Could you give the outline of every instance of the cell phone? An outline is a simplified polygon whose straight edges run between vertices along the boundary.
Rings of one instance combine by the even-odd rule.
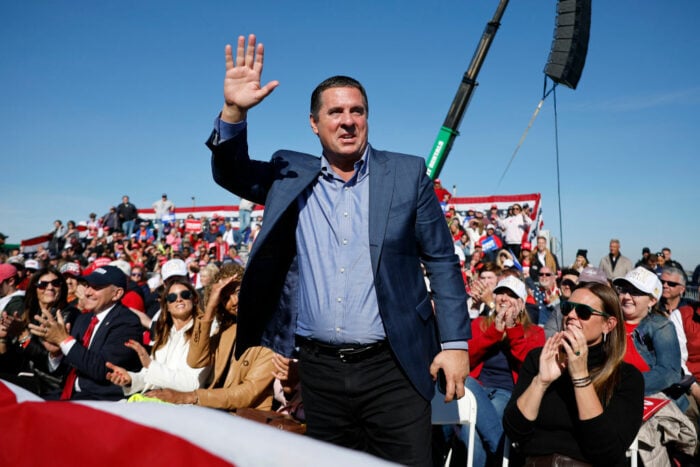
[[[443,369],[439,369],[438,374],[437,383],[438,391],[443,394],[446,394],[446,377]]]

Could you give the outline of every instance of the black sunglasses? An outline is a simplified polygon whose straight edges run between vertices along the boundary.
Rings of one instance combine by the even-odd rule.
[[[670,287],[676,287],[682,285],[681,283],[665,280],[661,280],[661,282],[663,285],[667,285]]]
[[[552,273],[541,273],[538,275],[546,277],[554,276],[554,274]]]
[[[170,293],[166,295],[166,299],[168,303],[173,303],[177,301],[178,297],[182,299],[183,300],[190,300],[192,297],[192,293],[188,290],[184,290],[179,293]]]
[[[614,288],[617,294],[620,295],[629,294],[630,296],[637,297],[648,295],[648,294],[634,287],[630,286],[623,286],[615,285]]]
[[[610,316],[609,314],[601,311],[596,310],[588,305],[578,303],[570,301],[567,301],[562,303],[560,307],[562,315],[565,316],[569,315],[572,310],[575,310],[578,318],[584,321],[590,320],[591,315],[597,315],[602,316],[606,318]]]
[[[53,279],[55,280],[47,281],[39,281],[36,283],[36,287],[43,290],[47,288],[49,284],[55,288],[59,288],[63,282],[59,279]]]
[[[563,287],[565,286],[571,288],[569,289],[573,289],[576,288],[577,284],[571,280],[569,279],[565,279],[561,282],[561,286]]]

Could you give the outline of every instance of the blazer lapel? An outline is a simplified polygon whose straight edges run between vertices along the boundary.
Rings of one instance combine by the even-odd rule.
[[[284,200],[283,202],[271,203],[265,206],[265,213],[264,222],[265,228],[261,230],[258,237],[255,242],[250,256],[253,257],[257,250],[256,246],[263,243],[268,235],[273,229],[273,227],[289,207],[298,197],[303,191],[318,175],[320,171],[320,159],[306,155],[298,162],[295,161],[293,168],[286,170],[295,170],[296,176],[287,177],[284,182],[273,184],[268,194],[267,199],[275,199]]]
[[[392,163],[382,151],[376,151],[370,146],[368,155],[370,172],[369,181],[369,236],[370,252],[373,272],[376,277],[379,260],[381,253],[388,221],[388,215],[395,186],[395,171]]]
[[[117,303],[107,314],[100,323],[98,329],[92,337],[91,341],[90,348],[96,348],[101,345],[104,341],[109,330],[113,322],[116,318],[121,308],[120,303]]]

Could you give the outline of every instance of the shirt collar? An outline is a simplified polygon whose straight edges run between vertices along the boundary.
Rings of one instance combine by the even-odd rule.
[[[353,175],[353,179],[360,180],[369,174],[369,150],[370,146],[368,143],[362,157],[354,163],[355,174]],[[321,175],[325,178],[339,178],[330,166],[325,154],[321,158]]]
[[[98,322],[102,322],[103,320],[109,312],[113,309],[116,304],[115,304],[100,312],[93,314],[98,318]]]

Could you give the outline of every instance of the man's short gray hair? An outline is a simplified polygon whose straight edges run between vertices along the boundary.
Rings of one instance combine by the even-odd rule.
[[[663,267],[662,272],[662,274],[677,275],[680,277],[680,281],[684,286],[686,285],[686,281],[684,272],[680,269],[676,267],[670,266],[666,267]]]

